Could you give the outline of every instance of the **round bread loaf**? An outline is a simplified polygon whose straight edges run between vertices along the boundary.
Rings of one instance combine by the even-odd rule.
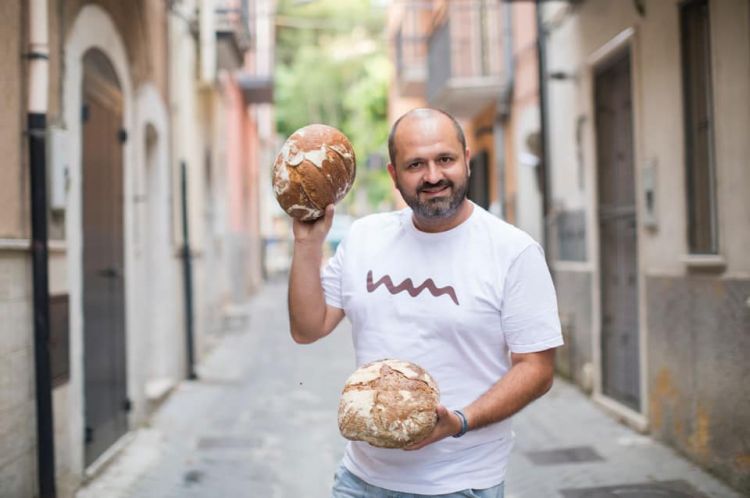
[[[339,202],[351,188],[355,178],[356,162],[355,153],[349,140],[344,134],[335,128],[321,124],[312,124],[295,131],[285,142],[274,163],[272,177],[274,193],[279,203],[287,214],[302,221],[310,221],[322,217],[327,205]]]
[[[366,364],[354,372],[347,380],[340,399],[338,414],[338,423],[341,434],[348,439],[358,441],[365,441],[376,447],[389,448],[401,448],[420,441],[430,434],[437,422],[436,408],[439,402],[439,389],[432,377],[422,367],[407,361],[388,359]]]

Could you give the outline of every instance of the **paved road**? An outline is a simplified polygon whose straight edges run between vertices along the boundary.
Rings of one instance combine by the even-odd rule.
[[[244,330],[227,335],[199,370],[200,380],[182,383],[147,426],[133,432],[132,440],[109,467],[78,494],[77,498],[224,498],[326,498],[345,443],[337,430],[336,413],[339,393],[347,376],[355,368],[347,323],[342,324],[331,336],[318,344],[297,346],[288,338],[284,283],[270,283],[250,303],[250,323]],[[559,380],[551,392],[516,417],[516,446],[507,477],[507,498],[691,497],[740,498],[736,494],[665,447],[616,423],[570,385]],[[586,488],[615,486],[592,494]],[[653,491],[631,487],[646,483]]]

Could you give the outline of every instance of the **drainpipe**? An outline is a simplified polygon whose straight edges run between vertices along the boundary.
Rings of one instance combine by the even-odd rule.
[[[31,246],[32,260],[34,334],[34,349],[36,396],[37,450],[37,466],[39,493],[40,498],[52,498],[56,497],[55,480],[54,441],[51,374],[49,343],[50,330],[48,274],[46,171],[46,132],[48,84],[48,29],[47,0],[30,0],[29,5],[29,47],[26,56],[28,63],[28,93],[27,128],[29,152],[31,216],[32,242]]]
[[[547,103],[548,99],[547,70],[546,35],[541,13],[542,0],[535,0],[535,7],[536,26],[537,34],[538,76],[539,107],[540,117],[540,136],[541,160],[539,165],[542,169],[541,174],[542,207],[543,215],[543,233],[545,253],[548,265],[551,261],[549,225],[551,184],[550,186],[550,170],[548,132],[548,114]]]
[[[186,341],[187,378],[191,380],[197,379],[197,375],[195,371],[194,348],[194,323],[193,300],[192,269],[192,265],[189,232],[188,203],[187,167],[185,161],[181,161],[180,165],[181,177],[181,206],[183,223],[182,227],[183,231],[183,248],[182,252],[183,266],[184,285]]]

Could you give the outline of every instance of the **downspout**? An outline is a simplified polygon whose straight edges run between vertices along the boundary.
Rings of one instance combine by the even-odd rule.
[[[495,120],[494,146],[496,159],[497,177],[496,184],[498,191],[499,216],[503,219],[507,218],[506,205],[506,176],[507,162],[505,145],[507,133],[506,129],[507,119],[511,115],[514,83],[514,71],[515,67],[513,51],[512,6],[507,3],[502,3],[502,19],[503,25],[502,29],[503,45],[504,80],[499,98]]]
[[[551,261],[550,244],[551,243],[549,231],[550,223],[550,196],[551,192],[548,129],[548,113],[547,104],[548,98],[547,71],[546,35],[541,12],[542,0],[535,0],[535,7],[536,26],[537,34],[538,78],[540,125],[540,136],[541,160],[539,166],[543,169],[540,173],[541,182],[543,225],[543,244],[548,265]]]
[[[188,201],[188,189],[187,166],[185,161],[180,161],[181,185],[181,201],[183,244],[182,254],[183,264],[185,312],[185,322],[186,364],[186,375],[189,380],[197,380],[197,375],[195,369],[194,340],[193,281],[192,260],[189,232]]]
[[[28,94],[27,127],[29,152],[31,217],[32,242],[31,247],[32,261],[34,334],[37,442],[37,467],[39,494],[40,498],[54,498],[56,494],[55,484],[54,433],[50,359],[49,345],[50,331],[48,269],[46,163],[46,129],[49,83],[48,21],[47,0],[29,0],[29,47],[26,56],[28,63]]]

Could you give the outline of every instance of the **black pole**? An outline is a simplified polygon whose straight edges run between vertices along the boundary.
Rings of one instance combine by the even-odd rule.
[[[50,354],[49,349],[50,326],[48,276],[47,211],[46,176],[46,115],[42,113],[28,113],[28,125],[32,238],[31,250],[32,256],[35,380],[36,392],[37,452],[39,491],[41,498],[56,498],[55,480],[54,438]]]
[[[547,102],[548,98],[547,73],[546,35],[541,12],[541,0],[535,0],[535,11],[537,35],[538,81],[540,124],[540,139],[541,157],[539,177],[541,187],[543,219],[543,245],[548,263],[552,257],[550,250],[549,218],[550,214],[550,168],[548,140],[548,115]]]
[[[183,239],[183,249],[182,253],[184,278],[185,317],[186,331],[187,365],[187,378],[193,380],[197,379],[194,363],[194,334],[193,311],[192,272],[189,232],[187,177],[186,165],[185,161],[181,161],[180,165],[181,169],[181,196]]]

